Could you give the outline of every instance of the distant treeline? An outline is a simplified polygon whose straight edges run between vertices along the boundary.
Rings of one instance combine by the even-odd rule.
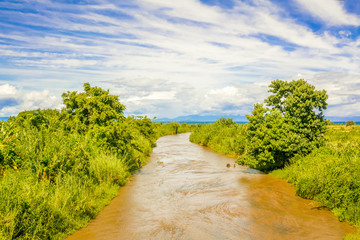
[[[0,239],[62,239],[77,229],[85,226],[117,193],[120,186],[124,185],[131,173],[146,163],[158,137],[165,135],[189,131],[191,127],[187,124],[171,123],[166,124],[156,123],[146,117],[124,117],[123,113],[125,106],[120,103],[117,96],[111,95],[103,89],[84,84],[84,92],[67,92],[62,95],[65,108],[60,111],[49,109],[45,110],[25,111],[0,123]]]

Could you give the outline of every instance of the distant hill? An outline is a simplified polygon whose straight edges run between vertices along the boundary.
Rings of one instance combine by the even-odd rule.
[[[174,118],[159,118],[154,120],[157,122],[215,122],[217,119],[222,118],[231,118],[236,122],[248,122],[248,121],[245,116],[233,115],[188,115],[186,116],[181,116]]]
[[[0,117],[0,121],[7,121],[9,118],[10,117]]]

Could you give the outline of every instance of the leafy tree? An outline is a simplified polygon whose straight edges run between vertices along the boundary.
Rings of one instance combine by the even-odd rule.
[[[315,87],[304,80],[300,79],[289,82],[278,80],[273,81],[269,86],[271,95],[265,100],[267,107],[262,104],[255,104],[252,114],[246,116],[249,121],[247,135],[249,144],[247,154],[239,159],[239,162],[260,170],[267,171],[283,167],[288,160],[298,154],[303,155],[310,153],[313,149],[322,145],[324,140],[323,133],[325,132],[327,123],[324,118],[323,112],[327,107],[326,101],[328,97],[325,90],[320,91],[315,89]]]
[[[125,110],[125,106],[119,102],[118,96],[112,95],[109,94],[109,90],[104,90],[98,87],[91,87],[89,83],[84,83],[84,92],[79,93],[75,91],[64,93],[62,94],[63,102],[65,106],[64,113],[65,118],[70,118],[75,124],[76,129],[85,130],[87,126],[95,124],[101,126],[106,126],[112,122],[116,121],[120,121],[124,120],[123,111]]]
[[[355,122],[351,120],[346,122],[346,126],[351,126],[355,125]]]
[[[217,119],[214,123],[217,125],[226,127],[233,126],[236,124],[233,120],[234,119],[228,118],[229,119],[223,118],[219,118],[221,119]]]

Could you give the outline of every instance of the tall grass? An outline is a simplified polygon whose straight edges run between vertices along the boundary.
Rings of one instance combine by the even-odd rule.
[[[111,122],[106,125],[82,125],[72,120],[62,120],[62,113],[55,110],[37,110],[20,113],[18,117],[10,119],[6,122],[0,122],[0,239],[62,239],[78,229],[85,226],[117,193],[119,187],[124,185],[132,172],[146,163],[158,137],[166,135],[191,131],[192,125],[174,123],[156,124],[147,118],[129,117],[120,121]]]
[[[293,159],[291,164],[287,166],[283,169],[272,172],[272,175],[285,179],[291,183],[296,187],[296,192],[299,196],[310,199],[316,200],[320,205],[328,208],[342,221],[346,221],[356,226],[360,227],[360,126],[347,127],[339,126],[330,126],[326,135],[327,141],[326,145],[314,151],[310,154],[304,157],[300,157]],[[350,239],[360,239],[360,234],[347,237]]]
[[[325,207],[331,210],[334,215],[338,217],[340,221],[346,221],[360,228],[360,126],[329,126],[325,136],[326,140],[326,144],[305,156],[297,156],[291,159],[289,163],[282,169],[276,170],[270,173],[277,177],[285,179],[295,186],[297,195],[309,199],[316,200],[320,207]],[[243,148],[246,152],[246,125],[236,125],[230,122],[226,123],[225,120],[218,120],[215,124],[202,125],[191,134],[190,139],[193,142],[204,146],[208,146],[216,152],[228,155],[239,155],[244,153]],[[346,236],[346,239],[360,239],[360,232]]]
[[[87,132],[69,131],[56,121],[52,124],[41,124],[36,126],[29,121],[22,119],[14,118],[0,124],[0,239],[62,239],[77,229],[85,226],[117,193],[120,186],[124,185],[133,171],[139,168],[140,162],[144,164],[150,153],[157,137],[155,131],[155,124],[148,119],[139,119],[129,118],[120,123],[116,123],[102,128],[95,127]]]
[[[155,131],[156,131],[158,137],[159,137],[167,135],[179,134],[181,133],[192,132],[199,126],[197,125],[184,123],[180,124],[176,122],[172,122],[170,123],[158,123],[157,122]]]
[[[92,218],[117,194],[118,186],[109,180],[99,183],[90,178],[84,179],[78,176],[67,174],[56,176],[53,183],[46,181],[38,181],[37,177],[30,171],[24,171],[20,172],[12,172],[0,179],[0,196],[1,200],[0,209],[0,239],[60,239],[65,237],[76,229],[86,226],[87,222]]]
[[[246,126],[238,124],[232,121],[232,119],[225,119],[224,118],[217,120],[214,124],[199,125],[190,136],[190,141],[199,144],[199,145],[206,146],[219,153],[230,156],[235,157],[242,155],[246,149]]]

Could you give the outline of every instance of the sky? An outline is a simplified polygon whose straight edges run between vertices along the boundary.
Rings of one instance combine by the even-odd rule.
[[[61,93],[69,91],[83,91],[83,83],[88,82],[93,86],[109,89],[111,94],[118,95],[121,103],[126,105],[126,114],[170,118],[187,115],[241,115],[250,114],[255,103],[262,102],[268,95],[268,86],[272,80],[279,79],[288,81],[303,78],[320,90],[325,89],[329,96],[326,116],[360,116],[360,0],[183,0],[179,1],[165,0],[0,0],[0,116],[16,116],[20,111],[63,107]]]

